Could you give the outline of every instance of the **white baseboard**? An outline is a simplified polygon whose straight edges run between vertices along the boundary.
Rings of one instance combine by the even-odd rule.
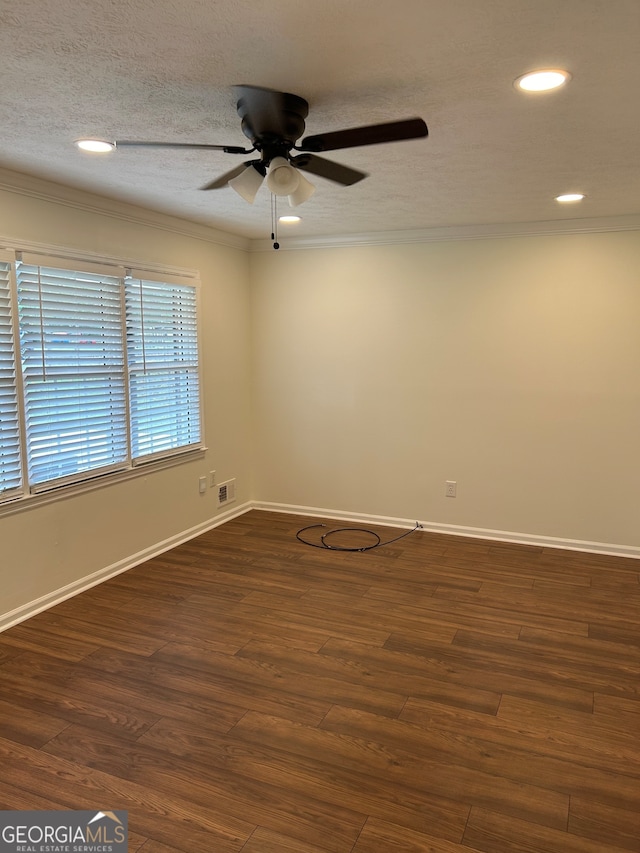
[[[264,511],[331,519],[357,524],[365,524],[412,529],[417,522],[424,531],[456,536],[527,545],[640,559],[640,547],[542,536],[489,529],[442,524],[418,520],[349,512],[332,509],[268,502],[253,501],[242,504],[128,557],[0,616],[0,632],[136,566],[254,509]]]
[[[249,511],[253,505],[248,502],[231,509],[174,536],[157,543],[118,562],[106,567],[0,616],[0,633],[5,630],[29,618],[136,566],[184,543]]]
[[[399,528],[413,528],[417,522],[424,531],[463,537],[542,547],[640,559],[640,547],[581,540],[566,539],[539,535],[489,529],[444,524],[414,519],[408,519],[340,511],[331,509],[267,502],[253,502],[253,508],[259,510],[333,519],[361,524],[365,523],[381,526],[391,526]]]

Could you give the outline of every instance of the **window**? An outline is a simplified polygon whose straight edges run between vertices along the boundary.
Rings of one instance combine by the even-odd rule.
[[[41,484],[78,477],[86,472],[101,473],[127,464],[125,384],[120,278],[30,265],[17,262],[18,310],[25,413],[27,458],[29,484],[37,490]]]
[[[129,376],[131,445],[134,461],[200,443],[198,352],[196,332],[196,311],[195,292],[193,288],[144,280],[128,279],[126,285],[127,340]]]
[[[137,277],[121,268],[84,263],[77,269],[64,268],[35,256],[15,261],[15,286],[11,281],[11,264],[0,262],[0,500],[32,494],[114,472],[126,471],[140,464],[200,448],[201,433],[196,291],[194,283],[176,283]]]

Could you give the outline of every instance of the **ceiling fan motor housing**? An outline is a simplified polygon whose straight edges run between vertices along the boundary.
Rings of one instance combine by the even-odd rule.
[[[250,94],[241,96],[237,103],[237,112],[241,119],[241,127],[244,134],[252,143],[256,150],[261,152],[263,161],[267,164],[276,156],[281,156],[288,160],[290,150],[305,131],[305,119],[308,115],[309,109],[308,102],[302,98],[293,94],[267,91],[261,90],[259,100]]]

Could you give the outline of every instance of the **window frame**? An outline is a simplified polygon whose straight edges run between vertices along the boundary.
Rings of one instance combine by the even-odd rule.
[[[199,274],[196,270],[174,269],[137,263],[128,264],[117,259],[78,255],[77,253],[33,247],[21,251],[0,245],[0,261],[10,263],[9,284],[9,300],[12,316],[13,342],[22,482],[19,488],[0,492],[0,516],[76,494],[100,488],[203,457],[205,452],[204,397],[202,346],[201,289]],[[113,467],[89,469],[64,478],[37,483],[29,483],[27,459],[26,390],[22,373],[22,357],[18,305],[17,260],[30,265],[91,274],[101,274],[118,278],[121,300],[122,351],[126,401],[123,415],[127,446],[126,461]],[[196,442],[137,459],[132,459],[130,388],[130,373],[127,355],[127,318],[125,300],[126,280],[132,277],[144,281],[153,281],[172,287],[193,287],[195,310],[196,365],[196,395],[199,435]]]
[[[15,414],[16,419],[14,428],[17,432],[18,446],[18,461],[19,481],[17,485],[0,492],[0,507],[7,502],[22,499],[24,492],[24,484],[26,477],[26,456],[24,452],[24,423],[23,408],[20,390],[22,386],[21,365],[18,357],[19,347],[19,334],[15,293],[16,293],[15,270],[15,253],[2,249],[0,253],[0,262],[8,265],[7,293],[8,303],[8,324],[14,381],[13,388],[16,409]]]

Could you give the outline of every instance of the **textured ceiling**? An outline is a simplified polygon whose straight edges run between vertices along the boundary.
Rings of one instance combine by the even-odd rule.
[[[103,157],[79,152],[72,143],[81,136],[246,145],[235,109],[234,84],[259,85],[299,94],[311,103],[306,135],[420,115],[429,125],[429,139],[329,152],[323,156],[368,172],[369,178],[348,188],[314,177],[317,193],[296,211],[303,217],[295,235],[328,235],[615,216],[640,213],[640,60],[640,2],[633,0],[357,0],[272,0],[268,3],[213,0],[4,0],[0,3],[1,166],[173,214],[242,236],[262,238],[270,231],[270,195],[264,186],[252,207],[228,188],[204,193],[197,188],[240,163],[237,155],[206,151],[122,149]],[[574,77],[561,91],[525,96],[514,89],[513,80],[523,72],[542,67],[566,67]],[[573,189],[588,194],[579,207],[560,207],[553,196]]]

